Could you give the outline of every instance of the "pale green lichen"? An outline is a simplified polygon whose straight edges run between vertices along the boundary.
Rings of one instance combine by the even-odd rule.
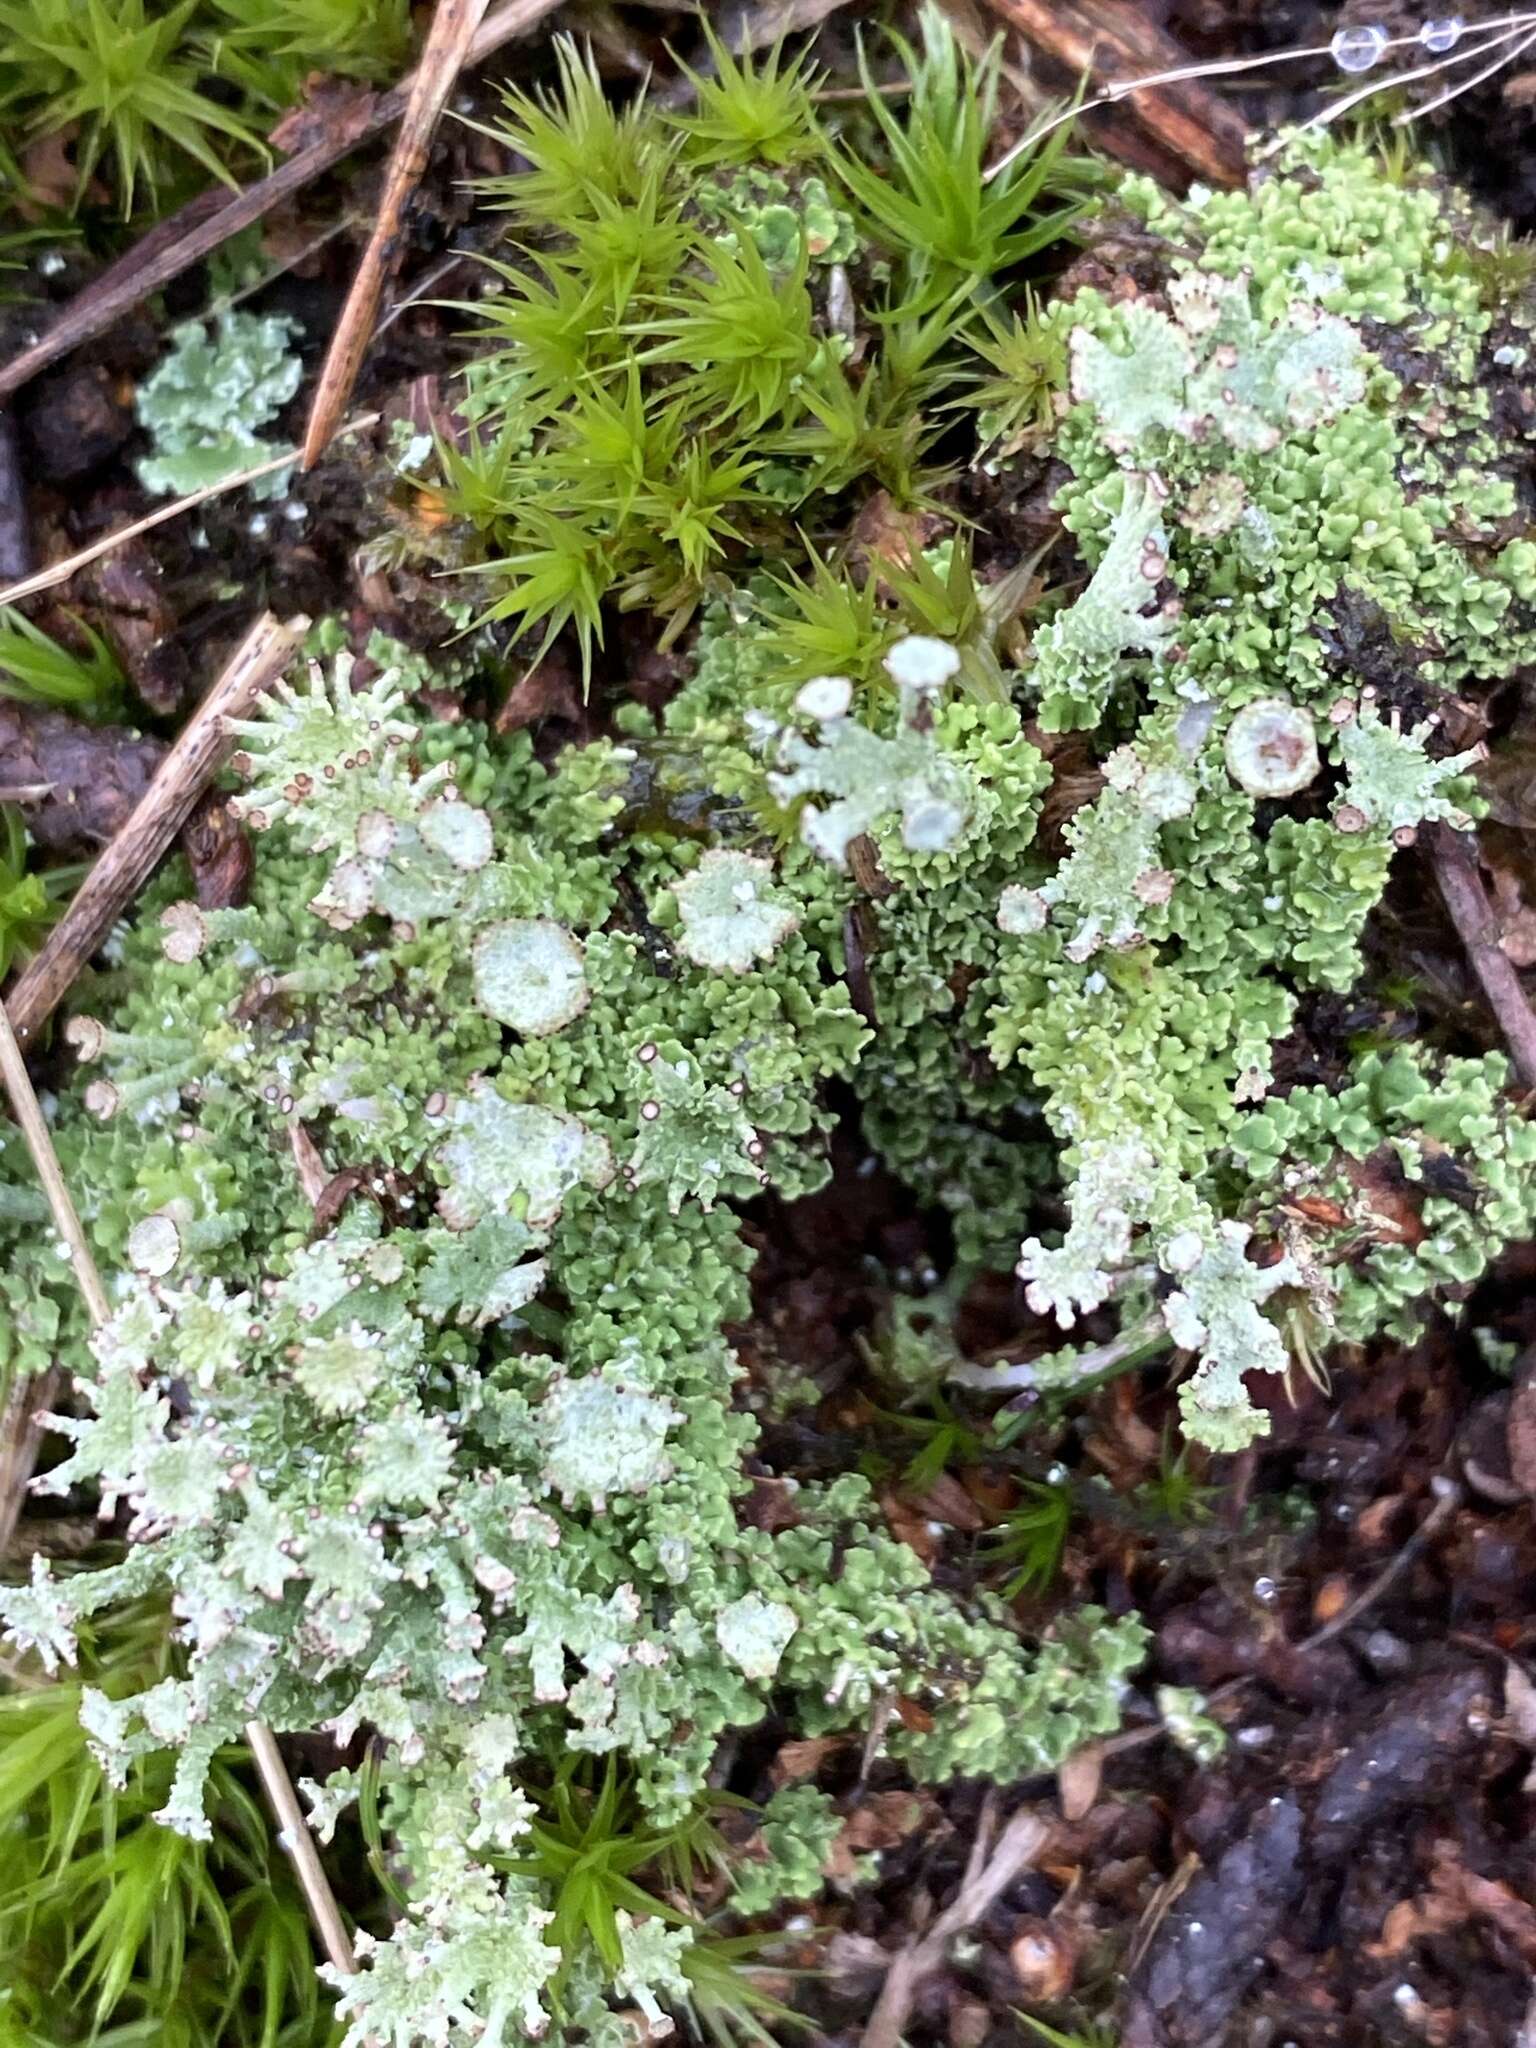
[[[768,958],[800,921],[791,899],[772,886],[772,863],[734,850],[709,849],[688,876],[673,885],[681,926],[679,948],[693,963],[719,971],[739,973]]]
[[[685,2005],[685,1944],[636,1917],[619,1968],[548,1947],[549,1884],[511,1871],[528,1821],[518,1776],[570,1752],[611,1756],[661,1826],[690,1813],[722,1738],[778,1703],[803,1729],[858,1728],[894,1690],[923,1699],[925,1725],[880,1739],[915,1771],[1018,1776],[1112,1725],[1141,1631],[1098,1617],[1036,1651],[985,1593],[960,1607],[881,1526],[862,1479],[801,1487],[794,1526],[766,1532],[741,1513],[757,1426],[732,1398],[739,1369],[722,1328],[747,1316],[743,1226],[723,1201],[773,1185],[792,1200],[825,1177],[823,1079],[851,1074],[869,1035],[820,946],[828,872],[806,848],[724,869],[753,883],[748,947],[726,931],[732,966],[699,965],[684,948],[695,854],[614,832],[628,761],[607,745],[571,750],[550,776],[520,740],[493,751],[473,730],[415,725],[391,672],[358,690],[344,667],[274,699],[241,735],[260,837],[250,906],[192,916],[171,877],[123,944],[131,966],[110,1019],[80,1019],[73,1038],[88,1063],[59,1120],[58,1141],[104,1266],[135,1242],[163,1263],[172,1221],[182,1250],[169,1274],[124,1287],[91,1356],[69,1335],[82,1387],[48,1483],[125,1504],[136,1539],[122,1564],[0,1591],[7,1633],[57,1662],[99,1605],[170,1586],[187,1625],[184,1668],[134,1699],[86,1698],[89,1739],[115,1773],[164,1744],[180,1749],[167,1822],[199,1834],[209,1759],[258,1713],[275,1728],[370,1735],[406,1897],[387,1938],[359,1941],[359,1971],[336,1986],[347,2041],[549,2037],[553,1971],[566,2038],[606,2038],[613,2000]],[[579,952],[586,1004],[542,1036],[476,1001],[505,930],[544,922]],[[1005,746],[1007,714],[952,705],[916,740],[939,767]],[[356,1178],[356,1193],[319,1235],[288,1135],[300,1126],[330,1173]],[[876,825],[890,863],[959,859],[902,849],[899,813]],[[1012,806],[975,778],[976,821]],[[354,1787],[317,1785],[321,1827]],[[338,919],[349,864],[368,886]],[[45,1290],[67,1300],[57,1262]]]
[[[186,495],[218,483],[235,472],[255,467],[277,450],[260,434],[297,390],[304,370],[291,345],[299,330],[283,314],[258,315],[233,310],[220,315],[213,333],[199,320],[173,330],[170,352],[138,389],[138,418],[153,440],[153,452],[138,463],[139,479],[150,492]],[[258,498],[278,497],[286,490],[288,472],[279,471],[253,481],[247,488]]]
[[[476,998],[487,1014],[527,1037],[543,1037],[559,1030],[578,1017],[590,998],[581,946],[563,927],[549,919],[515,919],[484,926],[475,940],[473,955]]]
[[[126,937],[101,1017],[73,1020],[84,1072],[60,1103],[57,1142],[104,1266],[145,1265],[88,1351],[57,1252],[13,1203],[7,1280],[50,1306],[14,1344],[71,1362],[81,1382],[46,1489],[93,1489],[135,1534],[121,1562],[0,1592],[7,1633],[55,1664],[102,1605],[170,1589],[186,1634],[177,1671],[135,1698],[85,1695],[86,1729],[112,1772],[163,1746],[180,1751],[166,1818],[199,1833],[208,1758],[248,1722],[371,1739],[404,1904],[339,1988],[347,2043],[611,2037],[616,1998],[650,2011],[687,2004],[685,1932],[635,1916],[618,1963],[549,1947],[550,1883],[526,1874],[524,1774],[569,1755],[607,1757],[660,1826],[690,1814],[723,1742],[773,1709],[802,1736],[844,1730],[916,1773],[1016,1781],[1111,1727],[1141,1631],[1082,1610],[1032,1648],[984,1590],[959,1601],[884,1529],[862,1478],[801,1481],[788,1527],[744,1514],[761,1439],[725,1331],[749,1317],[742,1202],[769,1185],[790,1202],[824,1181],[830,1081],[855,1090],[867,1140],[954,1224],[953,1301],[974,1264],[1018,1261],[1033,1314],[1120,1332],[1005,1371],[1063,1391],[1103,1364],[1174,1350],[1187,1431],[1231,1451],[1267,1426],[1246,1382],[1459,1299],[1502,1245],[1536,1230],[1536,1140],[1500,1060],[1367,1050],[1311,1086],[1278,1053],[1311,992],[1352,986],[1364,927],[1414,827],[1474,810],[1467,770],[1423,707],[1536,659],[1534,555],[1509,533],[1528,450],[1490,424],[1486,310],[1452,256],[1460,216],[1433,184],[1320,142],[1248,191],[1169,201],[1132,179],[1121,196],[1149,225],[1141,299],[1073,298],[1074,396],[1048,437],[1078,562],[1000,691],[974,692],[962,648],[888,619],[846,680],[791,665],[755,591],[715,602],[660,733],[626,712],[633,748],[570,747],[547,774],[526,745],[414,718],[398,663],[361,688],[340,660],[243,727],[246,818],[262,829],[250,905],[203,913],[168,879]],[[353,1197],[321,1231],[293,1160],[297,1126]],[[1279,786],[1251,772],[1246,744],[1279,707],[1299,751]],[[829,1818],[787,1815],[805,1865]],[[1371,696],[1351,650],[1363,633],[1381,672]],[[26,1181],[16,1138],[0,1134],[5,1183]],[[544,948],[535,988],[518,971],[530,931]],[[1040,732],[1082,733],[1047,759]]]

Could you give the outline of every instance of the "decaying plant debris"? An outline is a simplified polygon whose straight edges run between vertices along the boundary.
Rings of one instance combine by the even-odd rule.
[[[8,429],[0,471],[0,945],[13,1124],[0,1125],[1,1677],[0,2043],[383,2048],[663,2039],[944,2043],[1504,2042],[1535,2021],[1529,1830],[1536,1164],[1527,679],[1536,661],[1534,266],[1453,115],[1523,91],[1524,18],[1386,24],[1309,9],[1294,52],[1214,10],[1156,25],[1134,7],[970,7],[716,19],[363,0],[138,0],[126,11],[54,1],[9,23]]]

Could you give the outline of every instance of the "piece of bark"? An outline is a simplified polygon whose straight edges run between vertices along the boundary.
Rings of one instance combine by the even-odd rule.
[[[24,478],[15,423],[8,409],[0,407],[0,581],[11,581],[26,575],[32,567],[32,545]]]
[[[1172,2043],[1205,2044],[1223,2040],[1227,2022],[1262,1967],[1267,1946],[1282,1930],[1305,1890],[1306,1874],[1301,1855],[1302,1815],[1295,1797],[1284,1794],[1261,1808],[1250,1830],[1193,1881],[1165,1923],[1146,1960],[1133,1977],[1122,2033],[1123,2048],[1171,2048]]]
[[[56,1369],[35,1377],[20,1377],[12,1384],[0,1416],[0,1563],[10,1559],[19,1517],[35,1467],[43,1432],[40,1416],[51,1409],[59,1394],[62,1376]]]
[[[141,799],[167,750],[165,743],[119,727],[87,727],[59,710],[0,699],[0,800],[6,800],[12,790],[43,790],[47,793],[21,802],[29,833],[38,846],[56,852],[103,847],[116,835]]]
[[[249,834],[233,818],[226,798],[210,791],[199,803],[183,829],[180,840],[193,875],[194,899],[201,910],[216,910],[240,906],[246,901],[255,858]]]
[[[1136,0],[987,0],[999,16],[1013,26],[1035,52],[1059,69],[1070,86],[1086,76],[1090,93],[1135,77],[1172,70],[1189,61],[1187,52],[1164,33]],[[1121,159],[1143,160],[1145,152],[1135,145],[1146,138],[1190,176],[1220,186],[1241,185],[1246,174],[1245,123],[1237,111],[1195,79],[1166,83],[1129,95],[1094,121],[1092,138]]]
[[[162,571],[146,538],[140,535],[91,565],[79,583],[100,616],[98,621],[113,645],[140,699],[160,718],[177,713],[196,684],[190,651],[178,632],[178,616],[164,593]]]
[[[86,340],[105,331],[129,309],[202,260],[345,157],[364,140],[386,130],[403,116],[409,99],[410,80],[362,106],[351,105],[349,116],[264,178],[236,193],[203,194],[154,230],[83,291],[44,335],[0,368],[0,398],[16,390]],[[509,0],[486,18],[470,46],[467,64],[476,64],[550,12],[555,0]]]
[[[1308,1852],[1315,1863],[1327,1866],[1342,1862],[1368,1833],[1416,1807],[1432,1803],[1458,1780],[1472,1755],[1483,1745],[1495,1718],[1488,1680],[1480,1669],[1436,1673],[1393,1691],[1380,1715],[1340,1757],[1318,1790],[1308,1833]]]
[[[269,613],[259,617],[160,764],[148,788],[15,985],[6,1004],[18,1041],[29,1043],[84,964],[151,873],[187,819],[229,749],[228,720],[246,715],[262,691],[291,662],[309,622],[301,618],[282,624]]]

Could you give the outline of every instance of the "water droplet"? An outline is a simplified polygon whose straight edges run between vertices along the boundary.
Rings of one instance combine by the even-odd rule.
[[[1418,39],[1423,48],[1434,54],[1441,54],[1453,50],[1464,32],[1465,24],[1461,16],[1448,17],[1426,20],[1419,29]]]
[[[1372,68],[1379,60],[1387,47],[1388,39],[1386,32],[1382,27],[1373,24],[1339,28],[1332,38],[1330,46],[1331,55],[1340,70],[1352,74],[1362,73]]]

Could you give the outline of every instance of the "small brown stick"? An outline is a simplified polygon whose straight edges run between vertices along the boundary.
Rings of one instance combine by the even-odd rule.
[[[386,280],[399,256],[401,230],[406,206],[425,172],[432,138],[446,101],[463,66],[488,0],[439,0],[422,56],[414,75],[375,220],[334,333],[317,385],[301,452],[301,467],[311,469],[332,438],[354,388],[372,334]]]
[[[1499,944],[1499,927],[1480,877],[1476,837],[1436,822],[1424,835],[1442,898],[1468,956],[1468,960],[1505,1039],[1517,1075],[1524,1089],[1536,1089],[1536,1019],[1514,966]]]
[[[0,590],[0,605],[7,605],[63,583],[80,570],[134,538],[209,501],[296,463],[297,451],[290,449],[247,469],[241,470],[176,500],[122,528],[114,530],[73,555]],[[357,416],[341,430],[342,435],[359,432],[378,423],[378,412]]]
[[[995,12],[1017,29],[1029,46],[1076,78],[1096,74],[1110,83],[1131,86],[1139,73],[1162,73],[1177,64],[1181,50],[1141,9],[1108,0],[988,0]],[[1194,79],[1157,83],[1126,97],[1124,110],[1139,128],[1193,176],[1223,187],[1241,184],[1245,171],[1245,124],[1240,116]],[[1111,133],[1103,141],[1119,156],[1127,153]]]
[[[43,1437],[42,1414],[51,1409],[59,1394],[63,1376],[54,1368],[35,1376],[20,1375],[12,1384],[0,1417],[0,1563],[8,1562],[14,1555],[17,1525]]]
[[[258,696],[290,663],[309,622],[301,617],[282,624],[269,612],[259,617],[189,720],[121,831],[108,845],[12,991],[8,1003],[10,1026],[21,1043],[30,1040],[58,1003],[84,964],[144,883],[189,816],[229,745],[228,719],[246,715]]]
[[[112,1309],[70,1195],[6,1007],[0,1003],[0,1072],[58,1229],[69,1248],[75,1278],[95,1327],[109,1320]],[[316,1930],[329,1960],[339,1971],[350,1975],[357,1968],[350,1941],[271,1730],[254,1719],[245,1725],[245,1736],[280,1829],[280,1839],[292,1858]]]
[[[288,196],[317,178],[366,140],[390,127],[405,114],[413,79],[361,106],[355,120],[338,123],[334,132],[297,152],[275,171],[210,210],[207,192],[155,229],[74,300],[46,334],[0,368],[0,398],[15,391],[52,363],[115,324],[123,314],[222,246],[234,234],[264,217]],[[510,0],[487,17],[469,48],[465,65],[473,67],[550,12],[558,0]]]
[[[897,2048],[921,1982],[944,1964],[950,1943],[985,1915],[997,1898],[1038,1853],[1051,1832],[1047,1824],[1026,1808],[1015,1813],[989,1850],[994,1817],[984,1812],[962,1883],[953,1901],[935,1918],[925,1934],[892,1957],[881,1992],[863,2034],[863,2048]]]
[[[330,1964],[343,1975],[355,1974],[357,1966],[354,1951],[334,1895],[327,1880],[310,1829],[305,1820],[275,1738],[266,1724],[253,1720],[245,1724],[245,1737],[279,1827],[279,1840],[294,1862],[312,1919]]]

